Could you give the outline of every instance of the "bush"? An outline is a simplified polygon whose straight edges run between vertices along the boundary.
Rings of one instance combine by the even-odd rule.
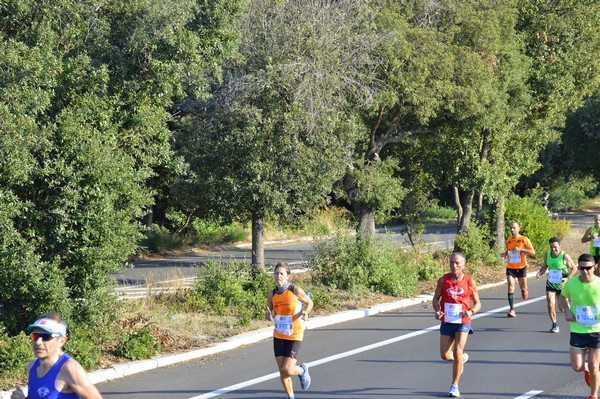
[[[597,182],[591,177],[574,179],[568,183],[554,187],[549,190],[550,195],[549,200],[551,209],[556,211],[563,212],[572,211],[581,207],[587,199],[596,195],[597,191]]]
[[[65,346],[65,351],[69,353],[74,358],[87,370],[91,370],[97,368],[101,357],[101,351],[103,340],[98,339],[98,337],[95,332],[77,326],[73,327],[69,326],[69,338]]]
[[[151,330],[147,328],[143,328],[138,331],[125,337],[122,343],[117,346],[117,353],[121,356],[133,360],[149,359],[161,350],[161,344],[159,340],[154,337]]]
[[[29,362],[33,357],[31,342],[30,338],[22,332],[15,336],[10,337],[3,332],[0,336],[0,386],[14,386],[15,383],[25,380],[27,375],[27,366]]]
[[[231,243],[241,241],[247,239],[249,234],[248,229],[236,223],[230,224],[222,224],[219,220],[215,221],[196,219],[192,223],[193,229],[192,236],[190,239],[190,243],[195,244],[202,244],[211,245],[225,243]]]
[[[466,258],[472,273],[475,274],[477,271],[478,264],[482,263],[492,265],[501,263],[498,255],[498,251],[496,247],[492,245],[493,239],[490,235],[485,232],[483,228],[476,223],[471,223],[467,231],[457,235],[455,239],[455,245],[459,248]]]
[[[352,290],[359,290],[367,288],[375,292],[399,296],[408,296],[416,291],[418,278],[418,268],[413,266],[402,257],[394,244],[387,240],[375,238],[367,240],[341,234],[337,234],[331,241],[315,243],[316,251],[310,261],[310,266],[315,272],[314,277],[316,281],[328,287]]]
[[[545,254],[548,246],[548,241],[553,235],[563,239],[570,226],[571,222],[564,220],[553,221],[550,217],[548,217],[546,211],[540,203],[531,198],[523,198],[516,196],[510,196],[506,202],[506,210],[505,214],[506,226],[506,237],[510,236],[510,223],[514,221],[518,222],[521,228],[521,234],[529,238],[536,252],[536,259],[541,260]]]
[[[251,319],[264,315],[264,309],[267,293],[273,286],[273,279],[271,275],[261,270],[256,269],[247,263],[227,263],[209,262],[200,272],[192,290],[190,302],[200,310],[208,311],[218,314],[237,314],[239,325],[248,325]]]

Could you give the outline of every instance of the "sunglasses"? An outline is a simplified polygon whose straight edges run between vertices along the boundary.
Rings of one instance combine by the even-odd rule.
[[[581,270],[591,270],[594,266],[585,267],[579,266],[578,265],[578,269]]]
[[[58,334],[44,333],[31,333],[31,338],[34,342],[41,338],[43,342],[46,342],[51,340],[54,338],[59,336]]]

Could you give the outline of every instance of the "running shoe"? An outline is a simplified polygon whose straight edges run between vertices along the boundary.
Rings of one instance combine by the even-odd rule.
[[[308,366],[306,363],[302,363],[300,366],[304,371],[303,373],[299,375],[299,377],[301,385],[302,390],[304,390],[308,389],[311,383],[311,378],[308,371]]]
[[[590,374],[589,370],[585,370],[584,373],[584,379],[587,385],[590,386],[591,386],[590,378]]]
[[[469,358],[469,357],[468,353],[463,353],[462,356],[462,360],[463,364],[467,362]]]
[[[592,395],[588,396],[588,398],[586,399],[597,399],[597,397],[595,396],[590,396]]]
[[[554,326],[548,331],[551,333],[558,333],[560,330],[558,325]]]
[[[522,298],[523,300],[527,300],[528,296],[528,291],[522,291]]]
[[[452,384],[451,383],[448,395],[448,397],[460,397],[460,393],[458,387],[458,385]]]
[[[514,309],[512,309],[508,312],[507,317],[516,317],[516,313]]]

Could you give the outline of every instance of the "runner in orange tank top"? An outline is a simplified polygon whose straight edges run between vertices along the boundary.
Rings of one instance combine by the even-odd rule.
[[[311,380],[308,370],[308,365],[304,363],[297,365],[297,357],[304,335],[304,324],[308,318],[308,313],[313,309],[313,303],[311,299],[302,288],[291,284],[288,280],[290,272],[289,266],[285,263],[278,263],[274,270],[274,276],[276,288],[269,292],[267,296],[267,307],[265,315],[266,319],[274,322],[274,331],[273,335],[274,347],[274,352],[282,384],[289,399],[294,399],[293,385],[291,377],[296,375],[300,378],[301,387],[304,391],[310,386]]]
[[[535,256],[535,251],[530,241],[527,237],[520,234],[520,225],[513,221],[510,225],[511,236],[507,241],[507,250],[502,254],[507,260],[506,276],[507,276],[509,311],[506,317],[515,317],[516,313],[514,309],[514,295],[517,281],[521,290],[522,298],[525,301],[528,297],[527,274],[527,256]]]

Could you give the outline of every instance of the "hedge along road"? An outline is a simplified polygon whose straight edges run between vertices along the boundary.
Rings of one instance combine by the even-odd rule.
[[[251,244],[245,243],[231,246],[224,250],[206,251],[174,257],[134,261],[133,267],[113,275],[119,285],[119,291],[125,297],[133,298],[145,296],[150,291],[159,292],[190,285],[198,274],[198,269],[211,260],[224,261],[251,262]],[[280,261],[286,262],[297,270],[301,269],[306,257],[314,252],[314,245],[310,237],[291,240],[268,241],[265,246],[265,263],[270,267]],[[452,248],[456,229],[455,224],[437,224],[428,226],[426,231],[421,238],[426,245],[442,249]],[[410,244],[407,237],[400,233],[400,227],[387,230],[378,229],[378,234],[395,242],[400,246],[408,248]]]
[[[434,319],[430,301],[425,301],[410,307],[308,330],[298,360],[309,363],[313,381],[309,391],[301,392],[295,378],[296,398],[374,399],[391,397],[415,399],[445,397],[450,383],[451,364],[440,360],[438,322]],[[581,373],[576,373],[569,367],[569,329],[563,315],[559,315],[560,334],[547,333],[550,325],[546,309],[544,279],[530,281],[530,300],[516,302],[517,318],[507,318],[506,284],[499,284],[480,291],[483,308],[472,323],[476,333],[470,336],[466,350],[470,356],[460,383],[461,398],[537,398],[573,399],[587,396],[589,392]],[[257,343],[199,359],[149,371],[97,385],[105,399],[127,399],[137,397],[152,399],[232,399],[251,398],[272,399],[284,397],[273,357],[271,339],[266,339]]]

